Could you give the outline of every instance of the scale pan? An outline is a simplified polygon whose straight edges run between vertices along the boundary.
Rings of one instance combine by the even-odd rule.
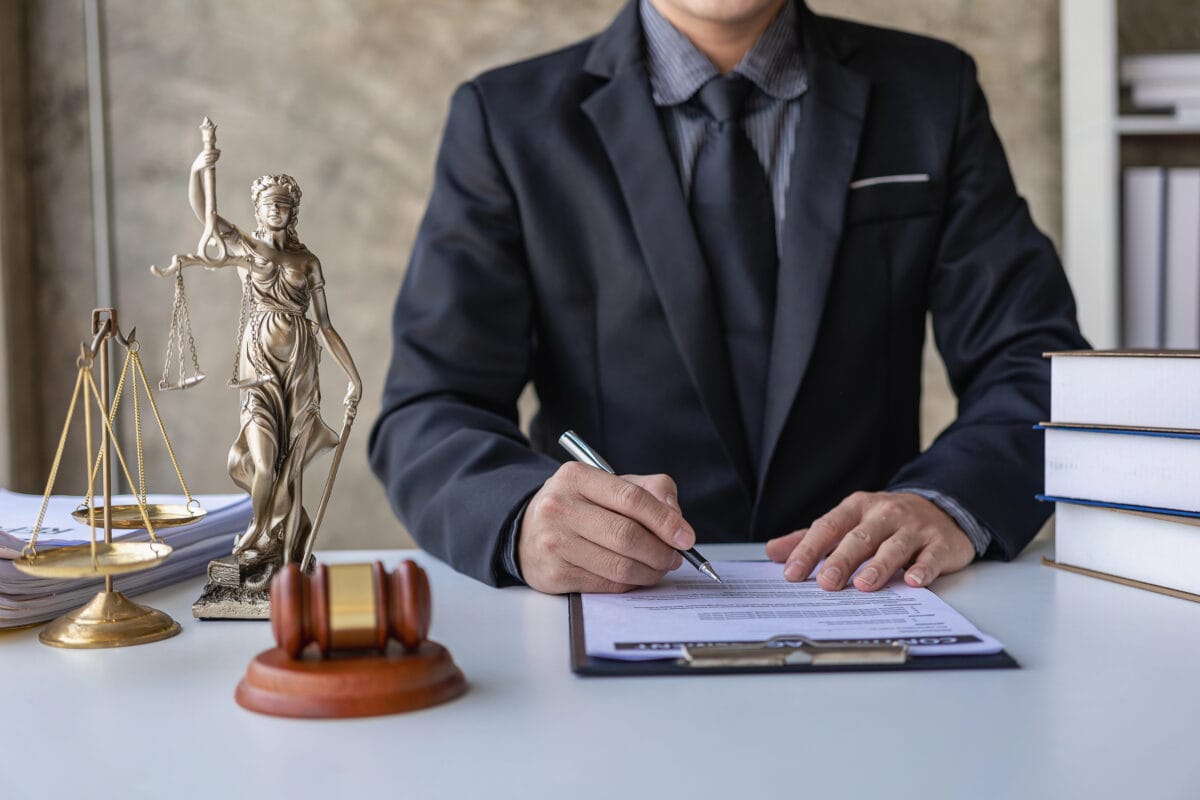
[[[67,546],[44,550],[32,557],[24,556],[13,561],[14,566],[22,572],[39,577],[54,578],[80,578],[115,575],[139,571],[154,566],[171,554],[173,548],[162,542],[132,542],[96,543],[94,561],[90,544]]]
[[[193,510],[183,505],[157,504],[146,504],[146,513],[154,529],[187,525],[204,518],[208,513],[197,505]],[[137,504],[112,506],[111,513],[112,528],[117,529],[142,529],[146,528]],[[89,521],[88,509],[84,506],[72,512],[72,517],[86,525]],[[95,505],[95,514],[97,527],[103,527],[104,504]]]

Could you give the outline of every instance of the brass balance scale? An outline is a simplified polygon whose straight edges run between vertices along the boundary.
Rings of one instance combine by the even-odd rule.
[[[155,642],[178,634],[181,626],[165,613],[133,602],[113,587],[113,576],[155,567],[171,554],[172,548],[158,537],[155,529],[190,524],[207,515],[187,487],[142,365],[134,330],[127,336],[120,331],[116,309],[104,308],[92,312],[92,343],[82,343],[75,386],[31,539],[14,565],[25,573],[39,577],[75,579],[104,576],[104,589],[84,606],[52,622],[38,637],[46,645],[68,648],[106,648]],[[91,543],[38,550],[38,537],[58,473],[71,423],[82,398],[84,424],[87,495],[73,516],[90,527]],[[139,383],[144,391],[187,502],[183,505],[147,503]],[[112,429],[127,381],[132,384],[138,480],[136,484]],[[134,504],[113,504],[111,457],[114,453],[129,487],[136,491]],[[109,401],[109,348],[113,341],[125,348],[126,356],[111,407]],[[113,529],[146,529],[148,541],[112,541]],[[160,382],[160,389],[182,388],[204,379],[198,368],[192,377],[183,378],[181,357],[179,385]],[[93,461],[93,401],[101,418],[100,445]],[[96,476],[102,476],[102,503],[95,504]],[[93,375],[93,362],[99,360],[100,384]],[[103,541],[97,541],[98,521],[103,526]]]

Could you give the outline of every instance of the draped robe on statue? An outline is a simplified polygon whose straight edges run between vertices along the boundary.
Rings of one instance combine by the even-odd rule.
[[[254,434],[260,434],[276,446],[269,506],[264,510],[255,507],[255,518],[235,547],[234,554],[248,563],[271,562],[284,548],[287,532],[295,526],[290,559],[298,562],[312,525],[299,500],[304,468],[316,456],[338,444],[338,435],[321,420],[318,369],[320,349],[315,324],[306,317],[311,291],[308,275],[302,270],[280,265],[255,256],[259,268],[244,273],[245,289],[250,295],[250,307],[241,341],[238,374],[241,390],[240,431],[228,454],[228,472],[237,486],[250,493],[257,473],[252,452]]]

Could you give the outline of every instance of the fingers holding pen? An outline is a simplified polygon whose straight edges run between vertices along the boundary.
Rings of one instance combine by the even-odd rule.
[[[628,479],[609,474],[582,464],[568,462],[561,467],[558,474],[562,474],[573,491],[588,501],[635,521],[669,547],[685,550],[694,546],[696,538],[694,530],[684,519],[677,506],[673,507],[659,499],[648,489],[638,483],[645,480],[665,495],[674,493],[666,491],[665,476],[632,476]],[[672,481],[669,488],[675,488]]]
[[[528,585],[550,594],[574,591],[619,591],[656,584],[667,571],[680,567],[682,559],[671,544],[683,531],[693,543],[695,535],[678,510],[674,484],[667,476],[630,476],[624,479],[571,461],[560,468],[531,499],[523,517],[517,545],[520,568]]]
[[[668,546],[642,525],[631,519],[598,506],[587,504],[578,504],[570,511],[573,530],[584,540],[622,558],[633,561],[659,573],[653,582],[657,582],[663,573],[677,567],[681,558],[676,550]]]
[[[624,480],[637,484],[646,490],[658,500],[673,509],[679,510],[678,493],[677,485],[668,475],[662,474],[645,475],[628,474],[619,476]]]

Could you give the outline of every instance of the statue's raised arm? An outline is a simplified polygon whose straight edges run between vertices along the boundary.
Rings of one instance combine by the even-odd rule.
[[[220,154],[216,146],[216,125],[206,116],[201,126],[202,149],[193,162],[189,178],[189,201],[194,213],[204,226],[195,254],[176,254],[167,268],[150,267],[151,272],[160,277],[172,276],[187,266],[204,266],[211,269],[232,266],[248,267],[243,247],[238,246],[246,237],[238,228],[217,214],[216,181],[215,166]],[[235,244],[231,251],[230,244]]]

